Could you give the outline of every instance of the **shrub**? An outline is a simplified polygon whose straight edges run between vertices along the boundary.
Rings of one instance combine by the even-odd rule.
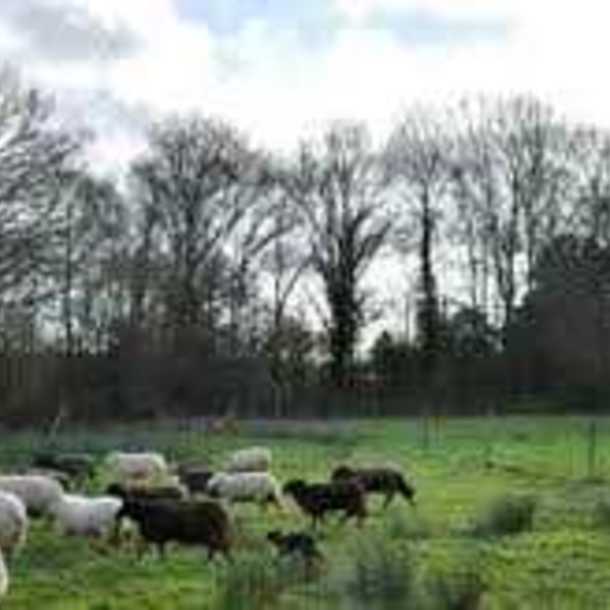
[[[374,535],[360,542],[354,550],[354,562],[350,565],[345,581],[345,589],[348,597],[365,607],[374,603],[375,607],[384,608],[398,608],[405,610],[417,607],[416,590],[414,579],[414,563],[407,548],[398,546],[386,537]]]
[[[534,513],[536,508],[537,501],[534,496],[527,494],[508,494],[495,499],[475,521],[471,531],[474,536],[489,537],[515,534],[532,529]]]
[[[468,570],[460,574],[456,574],[451,577],[446,575],[438,576],[428,585],[428,601],[431,607],[435,610],[476,610],[480,607],[481,599],[486,590],[486,587],[478,571],[474,570]]]

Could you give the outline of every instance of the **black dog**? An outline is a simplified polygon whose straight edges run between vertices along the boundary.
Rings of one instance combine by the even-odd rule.
[[[316,560],[322,560],[323,556],[317,548],[316,543],[312,536],[303,532],[290,532],[286,534],[279,530],[274,530],[267,533],[267,539],[277,548],[278,556],[299,555],[309,564]]]

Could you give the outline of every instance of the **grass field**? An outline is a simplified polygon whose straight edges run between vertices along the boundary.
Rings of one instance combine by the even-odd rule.
[[[610,420],[598,418],[595,443],[588,431],[589,418],[549,417],[447,419],[432,427],[427,443],[419,420],[376,420],[323,423],[278,424],[270,423],[245,424],[235,436],[210,436],[168,425],[107,430],[66,432],[56,440],[61,449],[94,451],[100,455],[112,448],[156,448],[172,459],[208,458],[217,465],[231,449],[261,443],[274,449],[274,473],[282,480],[299,475],[311,480],[326,480],[333,466],[342,461],[395,463],[407,472],[417,487],[418,507],[413,509],[399,499],[384,513],[377,498],[370,503],[372,516],[362,530],[333,521],[322,529],[320,543],[328,561],[316,575],[305,575],[300,564],[278,563],[262,538],[270,528],[301,529],[308,524],[296,509],[284,514],[247,505],[237,506],[233,512],[239,537],[235,565],[205,562],[203,550],[173,547],[165,562],[152,554],[139,562],[130,548],[102,553],[81,540],[60,538],[47,523],[35,523],[26,546],[10,567],[11,584],[8,596],[0,604],[3,610],[203,610],[210,609],[245,610],[317,608],[321,610],[487,609],[610,609]],[[23,462],[40,441],[34,433],[2,438],[0,460],[4,469]],[[468,591],[482,591],[478,605],[465,603]]]

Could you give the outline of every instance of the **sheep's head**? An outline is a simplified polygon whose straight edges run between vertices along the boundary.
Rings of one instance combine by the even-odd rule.
[[[345,465],[341,465],[334,469],[331,476],[332,480],[341,480],[353,478],[357,473],[350,467]]]
[[[141,518],[146,511],[146,506],[141,502],[135,499],[124,499],[122,506],[116,514],[116,519],[117,521],[125,517],[131,518],[136,521]]]
[[[405,481],[403,488],[403,494],[405,498],[412,506],[416,506],[415,497],[416,490],[412,485]]]
[[[105,494],[125,499],[127,495],[125,488],[120,484],[115,482],[108,485],[105,491]]]
[[[284,484],[282,490],[283,494],[288,495],[292,495],[293,497],[297,497],[301,495],[306,491],[307,485],[304,480],[300,479],[293,479]]]

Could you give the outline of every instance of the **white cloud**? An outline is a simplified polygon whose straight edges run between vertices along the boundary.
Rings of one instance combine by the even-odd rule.
[[[439,102],[469,92],[530,92],[538,94],[575,118],[593,120],[610,126],[610,92],[604,80],[605,59],[610,51],[610,40],[606,35],[607,11],[602,4],[588,0],[555,3],[551,9],[546,3],[517,0],[333,0],[336,11],[348,19],[336,24],[326,44],[306,49],[296,23],[291,29],[284,20],[282,28],[260,18],[248,20],[240,29],[223,36],[212,33],[204,23],[187,22],[179,16],[172,0],[55,0],[46,4],[59,9],[86,11],[99,31],[128,33],[138,44],[113,57],[92,57],[90,53],[51,62],[43,51],[30,49],[26,69],[28,74],[66,95],[84,91],[83,100],[102,92],[116,102],[111,114],[113,129],[103,128],[124,151],[138,148],[125,145],[128,139],[137,135],[140,109],[164,112],[194,110],[225,116],[252,133],[254,139],[275,146],[288,147],[304,129],[338,116],[366,119],[379,134],[387,130],[399,107],[415,100]],[[383,22],[367,22],[369,16],[382,12],[402,20],[419,11],[447,20],[481,22],[504,19],[509,25],[507,37],[443,41],[424,44],[407,44],[396,31],[383,28]],[[13,48],[13,58],[24,57],[24,37],[0,13],[0,34],[5,28],[7,36],[2,36],[2,49]],[[89,115],[93,124],[100,124],[94,113],[109,113],[108,106],[86,104],[80,114],[82,121]],[[80,97],[75,94],[71,112]]]

